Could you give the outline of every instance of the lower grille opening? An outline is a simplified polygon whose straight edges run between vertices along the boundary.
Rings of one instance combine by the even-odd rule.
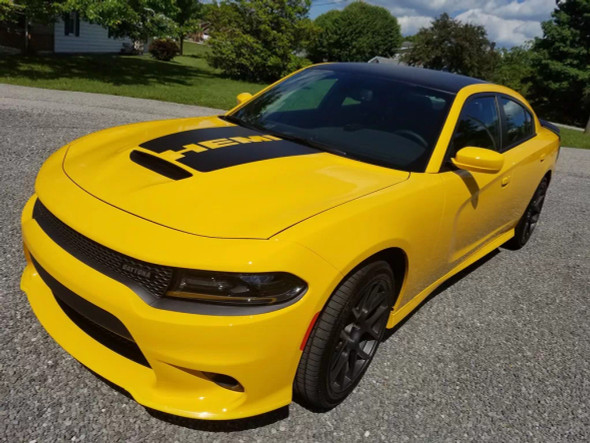
[[[123,338],[118,335],[111,332],[81,315],[58,298],[56,296],[56,300],[66,315],[83,331],[92,338],[113,351],[135,362],[147,367],[151,367],[136,344]]]
[[[40,276],[51,290],[58,304],[66,315],[86,334],[107,348],[126,358],[149,368],[149,363],[122,322],[108,312],[77,295],[59,282],[43,269],[36,260],[32,258],[33,263]]]

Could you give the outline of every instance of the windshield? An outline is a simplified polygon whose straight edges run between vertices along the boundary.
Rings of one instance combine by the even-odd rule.
[[[346,72],[324,65],[305,70],[278,84],[228,117],[234,122],[331,152],[367,162],[407,171],[424,171],[439,135],[454,96],[449,93],[400,82],[379,74]]]

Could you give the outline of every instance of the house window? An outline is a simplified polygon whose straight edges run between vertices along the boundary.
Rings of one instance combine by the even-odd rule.
[[[80,34],[80,20],[78,12],[71,12],[65,14],[63,18],[64,24],[64,32],[66,36],[72,34],[78,37]]]

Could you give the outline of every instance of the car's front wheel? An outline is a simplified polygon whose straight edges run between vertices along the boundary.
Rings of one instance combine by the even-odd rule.
[[[395,295],[395,284],[391,267],[384,261],[374,261],[360,268],[347,277],[333,293],[319,317],[305,346],[294,382],[294,393],[299,402],[314,409],[327,410],[339,404],[349,395],[361,379],[373,358],[385,331],[388,318],[394,303]]]
[[[515,229],[515,236],[505,244],[510,249],[516,250],[522,248],[528,241],[537,225],[544,202],[549,183],[548,177],[544,177],[538,187],[523,216],[518,223]]]

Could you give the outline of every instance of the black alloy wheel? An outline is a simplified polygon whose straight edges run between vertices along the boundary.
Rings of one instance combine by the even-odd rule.
[[[340,333],[340,339],[332,355],[328,383],[329,390],[336,396],[343,392],[347,391],[350,387],[365,370],[375,354],[385,326],[390,312],[388,293],[391,289],[388,282],[384,277],[371,282],[363,291],[364,295],[353,309],[347,321],[348,323]]]
[[[535,192],[523,216],[520,220],[515,229],[515,236],[506,244],[509,248],[514,250],[522,248],[529,240],[538,223],[540,215],[545,199],[548,187],[549,181],[547,177],[544,177]]]
[[[388,319],[395,300],[393,274],[389,265],[383,261],[376,261],[365,265],[348,276],[331,296],[314,327],[304,350],[298,369],[294,385],[295,395],[299,402],[313,409],[326,410],[334,407],[344,400],[353,390],[360,381],[371,362],[383,337]]]

